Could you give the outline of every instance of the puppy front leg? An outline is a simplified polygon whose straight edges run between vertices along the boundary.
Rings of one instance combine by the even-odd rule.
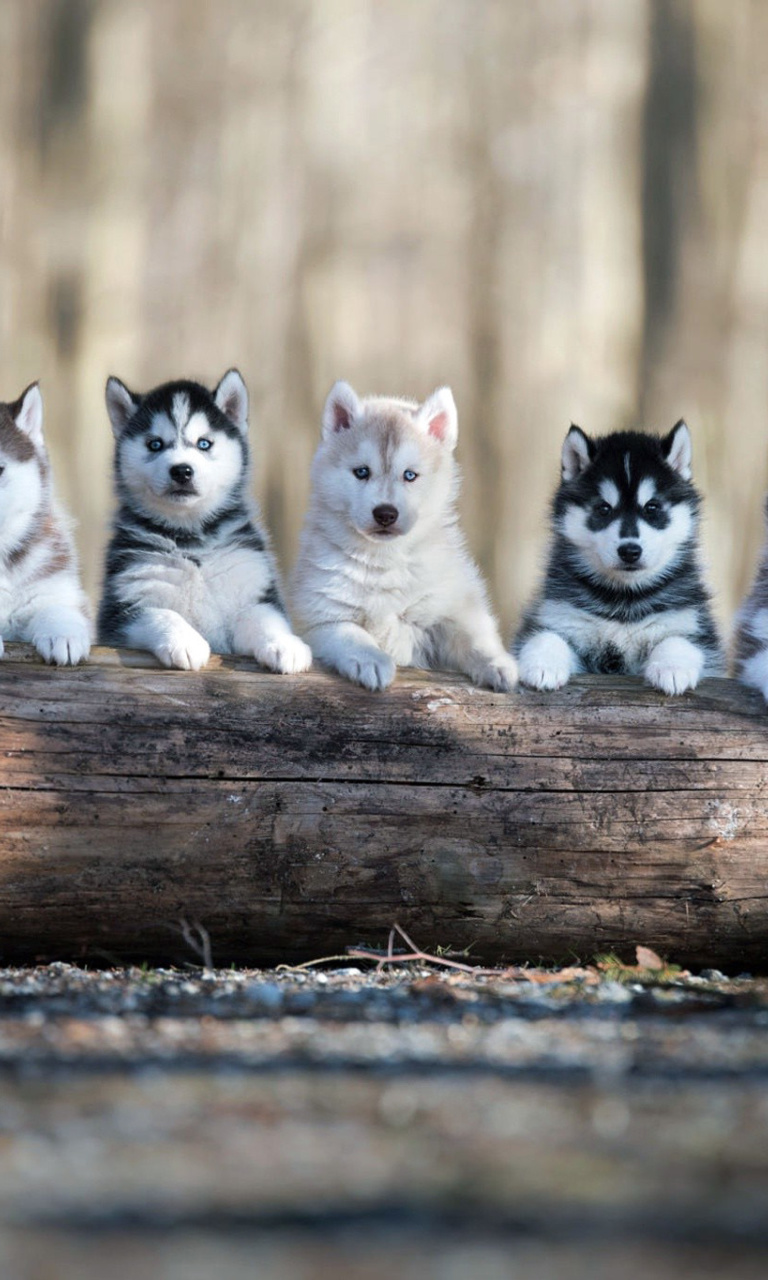
[[[516,686],[518,679],[518,668],[514,657],[505,650],[494,619],[488,614],[472,617],[471,628],[453,620],[439,628],[442,633],[438,646],[438,661],[443,660],[448,667],[466,674],[474,684],[500,692],[509,692]]]
[[[351,681],[373,691],[384,689],[392,683],[397,668],[392,658],[378,647],[370,634],[357,624],[347,622],[317,625],[308,631],[307,636],[315,657]]]
[[[51,605],[39,609],[33,614],[26,629],[32,644],[46,662],[58,665],[75,665],[87,658],[90,651],[91,636],[89,622],[83,613],[73,606],[61,605]]]
[[[279,609],[269,604],[261,604],[254,607],[237,621],[234,628],[233,643],[235,652],[251,655],[262,665],[275,672],[282,674],[303,672],[310,668],[312,661],[312,652],[308,645],[292,632],[288,619]]]
[[[669,695],[679,694],[696,687],[701,676],[704,665],[704,655],[701,649],[685,637],[677,636],[668,636],[657,644],[651,651],[644,671],[645,679],[652,685]]]
[[[534,633],[521,647],[518,658],[521,682],[530,687],[541,690],[555,690],[566,684],[572,675],[578,671],[580,664],[576,653],[562,636],[552,630],[542,630]]]
[[[738,678],[743,684],[759,689],[767,703],[768,701],[768,647],[759,650],[748,658],[743,660],[738,671]]]
[[[126,646],[151,651],[165,667],[189,670],[198,670],[206,665],[210,657],[210,646],[203,636],[175,610],[156,607],[149,607],[144,609],[124,627],[124,641]]]

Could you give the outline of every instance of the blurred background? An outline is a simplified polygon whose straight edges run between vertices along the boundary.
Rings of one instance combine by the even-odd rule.
[[[96,594],[111,502],[111,437],[102,400],[105,378],[115,372],[137,391],[182,375],[214,384],[230,364],[242,369],[251,394],[257,489],[285,571],[293,561],[324,394],[338,376],[365,391],[424,397],[440,383],[451,383],[459,405],[464,521],[506,629],[511,627],[536,577],[545,545],[547,502],[558,476],[560,442],[571,420],[596,433],[633,425],[665,431],[682,415],[693,429],[696,476],[707,497],[705,540],[723,618],[728,620],[751,575],[759,541],[768,452],[768,5],[756,0],[281,0],[4,0],[0,6],[0,396],[12,400],[31,379],[41,378],[59,493],[77,516],[87,587]]]

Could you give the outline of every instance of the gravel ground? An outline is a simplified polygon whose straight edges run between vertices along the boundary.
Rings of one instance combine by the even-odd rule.
[[[81,1280],[149,1276],[164,1280],[258,1277],[264,1280],[401,1277],[544,1278],[725,1276],[737,1280],[768,1275],[768,979],[679,973],[643,952],[644,965],[465,973],[422,962],[363,972],[367,965],[262,971],[84,970],[68,965],[0,970],[0,1273],[5,1280]]]

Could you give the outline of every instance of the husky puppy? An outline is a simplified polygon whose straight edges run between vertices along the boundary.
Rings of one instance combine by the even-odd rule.
[[[77,562],[68,522],[59,509],[53,495],[50,467],[43,437],[43,407],[39,386],[34,382],[14,403],[0,405],[0,656],[3,652],[3,640],[31,642],[46,662],[73,665],[89,656],[91,629],[87,603],[80,584]]]
[[[505,692],[516,684],[516,664],[504,650],[479,571],[467,551],[455,508],[460,476],[454,454],[458,431],[456,406],[449,388],[438,389],[422,406],[404,399],[370,397],[361,400],[346,382],[337,382],[330,392],[323,412],[321,441],[312,465],[312,491],[294,578],[294,597],[315,656],[349,679],[375,691],[392,683],[397,665],[452,669],[466,673],[476,684]]]
[[[745,684],[760,690],[768,702],[768,539],[764,544],[757,573],[751,589],[740,609],[736,621],[735,648],[735,664],[737,677]],[[764,511],[768,522],[768,501]]]
[[[681,420],[665,438],[626,431],[591,440],[580,428],[572,425],[562,449],[562,481],[553,499],[551,547],[543,586],[524,618],[515,643],[522,682],[538,689],[556,689],[578,671],[643,675],[650,684],[670,695],[695,687],[702,675],[722,674],[723,657],[699,563],[698,534],[699,495],[691,482],[691,442],[687,425]]]
[[[109,378],[106,389],[107,408],[116,441],[115,480],[119,505],[106,558],[104,587],[99,618],[99,635],[104,643],[150,650],[164,666],[197,670],[206,664],[211,652],[247,654],[271,670],[283,673],[304,671],[311,665],[311,651],[291,630],[281,600],[274,561],[249,490],[248,399],[245,384],[237,370],[228,371],[213,392],[193,381],[175,381],[138,396],[117,378]]]

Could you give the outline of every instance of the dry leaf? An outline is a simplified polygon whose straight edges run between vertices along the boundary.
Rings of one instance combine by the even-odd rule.
[[[639,945],[636,948],[636,958],[638,966],[644,969],[653,970],[660,970],[664,968],[664,963],[655,951],[645,946]]]

